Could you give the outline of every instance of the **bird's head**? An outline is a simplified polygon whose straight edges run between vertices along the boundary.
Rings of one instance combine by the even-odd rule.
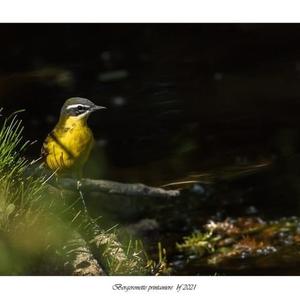
[[[100,106],[98,106],[89,100],[84,98],[76,97],[74,97],[67,100],[66,101],[63,106],[61,110],[61,117],[72,117],[78,119],[87,119],[89,115],[93,112],[97,110],[104,109],[106,109],[106,107]]]

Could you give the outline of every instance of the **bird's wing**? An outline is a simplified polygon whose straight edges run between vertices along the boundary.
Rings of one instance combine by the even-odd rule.
[[[45,160],[49,153],[49,149],[48,146],[50,139],[50,135],[48,135],[43,143],[41,150],[41,157],[43,161]]]

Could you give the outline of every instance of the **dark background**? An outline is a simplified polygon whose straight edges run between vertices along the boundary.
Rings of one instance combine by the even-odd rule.
[[[6,113],[20,109],[26,109],[22,116],[26,128],[25,137],[38,141],[28,153],[37,158],[42,141],[58,120],[60,107],[66,99],[73,96],[86,97],[101,105],[108,106],[108,110],[92,116],[90,122],[98,142],[97,146],[109,167],[104,171],[91,170],[91,176],[106,176],[125,179],[158,180],[172,179],[186,173],[215,165],[235,163],[236,159],[253,160],[271,157],[285,150],[294,151],[297,146],[299,127],[298,116],[300,97],[300,26],[296,24],[289,25],[273,24],[1,24],[2,45],[0,51],[0,99]],[[145,173],[145,165],[155,172],[150,179]],[[121,170],[139,167],[143,169],[123,174]],[[104,162],[99,161],[99,168],[104,169]]]
[[[216,187],[214,203],[196,200],[197,206],[189,202],[189,198],[170,204],[159,214],[156,209],[153,213],[162,228],[162,239],[180,241],[182,236],[188,234],[213,217],[220,219],[230,216],[252,215],[272,218],[295,215],[299,212],[300,192],[299,123],[300,99],[300,25],[295,24],[80,24],[0,24],[1,43],[0,52],[0,104],[4,109],[3,116],[20,109],[27,109],[20,116],[24,121],[24,138],[38,141],[25,153],[31,158],[38,158],[43,140],[58,120],[60,109],[66,99],[75,96],[85,97],[100,105],[108,106],[108,110],[91,115],[90,123],[97,141],[94,152],[86,169],[86,176],[158,185],[208,171],[213,173],[225,167],[254,165],[264,160],[275,165],[271,172],[256,176],[244,181]],[[122,216],[128,224],[144,217],[153,217],[149,211],[160,206],[160,202],[152,203],[146,214],[138,214],[130,204],[122,209]],[[280,274],[287,273],[279,267]],[[197,269],[186,273],[198,273]]]

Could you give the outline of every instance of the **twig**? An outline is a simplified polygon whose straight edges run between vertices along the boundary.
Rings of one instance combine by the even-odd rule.
[[[105,180],[85,179],[80,180],[81,185],[80,187],[83,191],[88,192],[101,192],[105,193],[121,195],[130,196],[155,197],[162,198],[170,198],[177,197],[181,194],[179,190],[166,190],[162,188],[155,187],[151,187],[143,184],[138,183],[134,184],[117,182]],[[76,190],[77,186],[77,182],[75,179],[67,178],[61,178],[57,180],[59,186],[65,189],[72,190]]]

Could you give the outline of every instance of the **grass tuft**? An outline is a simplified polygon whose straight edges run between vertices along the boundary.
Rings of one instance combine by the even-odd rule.
[[[29,175],[34,163],[24,158],[24,152],[31,143],[23,138],[23,128],[22,121],[18,119],[18,112],[2,120],[0,131],[0,275],[102,275],[105,268],[105,274],[146,274],[144,267],[143,253],[136,243],[129,243],[127,247],[120,243],[114,226],[108,231],[102,230],[96,222],[82,212],[78,206],[78,195],[76,190],[72,193],[61,190],[49,185],[50,177],[36,175],[36,170],[33,175]]]

